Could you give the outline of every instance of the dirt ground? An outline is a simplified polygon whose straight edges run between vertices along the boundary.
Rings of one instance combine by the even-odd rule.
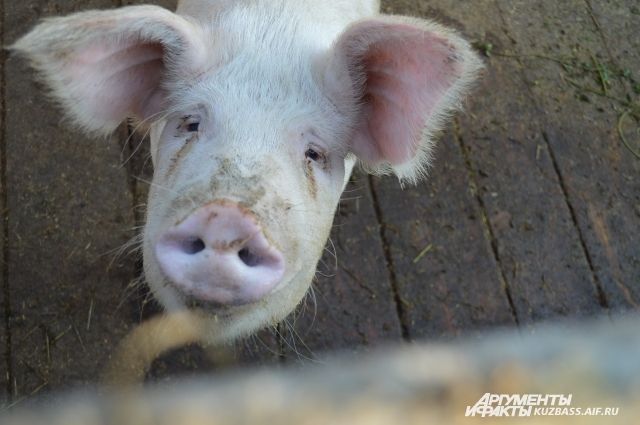
[[[640,178],[640,7],[635,0],[474,0],[383,0],[383,12],[434,18],[461,31],[482,55],[488,70],[465,110],[442,135],[429,181],[401,190],[397,180],[356,174],[342,200],[328,251],[314,285],[315,294],[285,323],[237,345],[223,363],[209,351],[198,347],[182,348],[154,362],[150,380],[244,365],[313,362],[327,350],[359,351],[390,342],[475,337],[494,327],[518,327],[528,333],[542,321],[603,315],[615,316],[640,306]],[[88,139],[61,121],[60,110],[45,99],[42,89],[23,60],[2,52],[0,64],[0,91],[2,272],[0,276],[0,348],[0,400],[13,404],[40,393],[95,381],[119,340],[141,321],[158,313],[144,288],[133,284],[141,273],[137,255],[114,255],[143,222],[145,202],[151,171],[144,143],[124,126],[109,140]],[[137,2],[112,0],[5,0],[0,2],[2,45],[13,43],[42,17],[93,8],[108,8]],[[169,7],[174,3],[147,1]]]

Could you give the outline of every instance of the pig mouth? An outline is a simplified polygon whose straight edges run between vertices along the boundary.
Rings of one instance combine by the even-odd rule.
[[[177,299],[178,303],[184,308],[195,311],[199,311],[224,318],[231,316],[239,310],[249,310],[269,303],[272,297],[284,291],[286,296],[287,288],[295,284],[293,283],[300,279],[300,273],[303,272],[303,268],[296,267],[293,275],[288,274],[276,286],[273,291],[265,295],[265,297],[248,302],[244,301],[228,301],[222,302],[214,300],[204,299],[195,294],[183,291],[170,279],[166,276],[162,276],[164,287],[170,290]]]
[[[184,312],[196,314],[208,321],[207,330],[202,336],[202,340],[208,344],[216,344],[222,341],[231,341],[241,335],[249,335],[261,328],[278,323],[286,318],[302,300],[307,292],[316,267],[304,267],[298,264],[288,268],[288,272],[275,290],[268,294],[264,298],[250,303],[238,304],[221,303],[203,299],[182,291],[151,262],[148,271],[150,279],[148,283],[156,299],[160,301],[168,313],[177,312]]]
[[[239,307],[245,307],[254,303],[224,303],[208,300],[204,300],[192,295],[184,294],[182,296],[182,300],[186,308],[193,310],[199,310],[216,314],[229,312]]]

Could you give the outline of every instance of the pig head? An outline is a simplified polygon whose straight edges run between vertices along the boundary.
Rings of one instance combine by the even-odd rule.
[[[145,277],[155,297],[169,310],[194,309],[209,318],[210,328],[205,340],[213,343],[231,340],[279,321],[289,314],[306,294],[330,231],[335,209],[355,162],[374,174],[394,173],[401,181],[415,182],[425,175],[432,154],[433,138],[445,119],[458,106],[482,65],[467,43],[451,30],[426,20],[378,14],[378,1],[237,0],[202,1],[181,1],[176,14],[156,6],[133,6],[113,10],[81,12],[67,17],[47,19],[11,48],[28,57],[69,117],[84,131],[100,135],[112,132],[124,119],[132,117],[150,129],[154,176],[149,198],[143,245]]]

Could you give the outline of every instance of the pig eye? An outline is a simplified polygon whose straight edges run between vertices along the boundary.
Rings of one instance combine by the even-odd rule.
[[[200,123],[199,116],[193,115],[182,116],[178,129],[179,130],[191,133],[198,132]]]
[[[188,124],[186,128],[188,132],[197,132],[199,128],[199,123],[197,122],[193,123]]]
[[[324,162],[325,158],[324,154],[321,153],[315,149],[310,147],[305,152],[305,157],[310,160],[316,162]]]

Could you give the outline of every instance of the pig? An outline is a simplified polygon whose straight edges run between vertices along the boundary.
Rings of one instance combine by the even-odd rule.
[[[355,165],[374,175],[393,174],[402,182],[415,183],[427,175],[435,138],[447,118],[459,108],[483,65],[467,41],[452,30],[430,20],[381,14],[378,0],[180,0],[175,13],[157,6],[141,5],[102,11],[88,11],[47,19],[13,45],[12,50],[28,58],[55,99],[79,129],[97,136],[112,133],[125,119],[134,119],[149,129],[154,173],[142,243],[145,278],[154,296],[167,311],[194,311],[206,321],[204,341],[213,344],[229,342],[283,320],[305,296],[328,238],[337,204]]]

